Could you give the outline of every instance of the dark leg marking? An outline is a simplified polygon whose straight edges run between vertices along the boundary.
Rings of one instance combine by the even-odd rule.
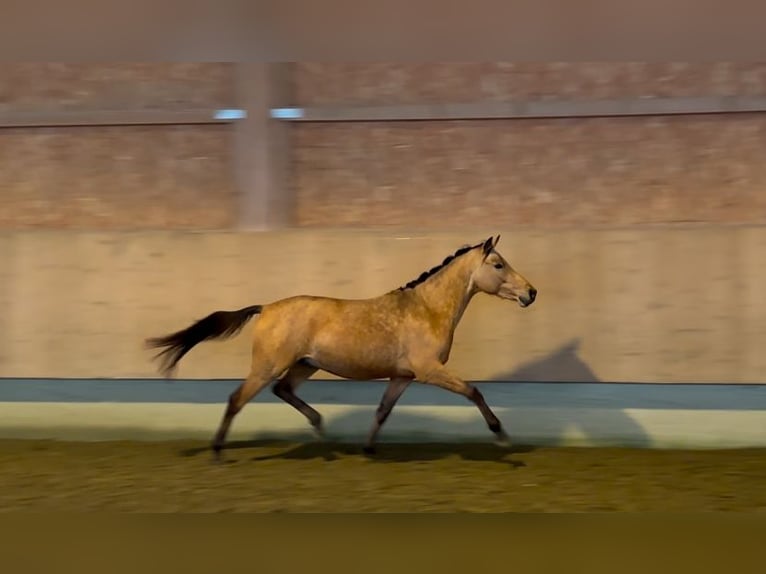
[[[496,435],[498,444],[505,446],[509,443],[509,439],[506,433],[505,433],[499,420],[488,405],[485,400],[481,392],[475,387],[471,386],[471,392],[469,399],[478,407],[486,422],[490,431]]]
[[[292,406],[307,418],[309,422],[317,434],[321,436],[323,431],[322,426],[322,418],[319,412],[313,408],[295,394],[295,390],[298,385],[302,383],[318,370],[317,368],[312,366],[305,361],[301,360],[291,367],[285,375],[273,386],[272,390],[274,394]]]
[[[282,379],[273,386],[273,393],[280,398],[293,407],[305,416],[319,434],[322,430],[322,418],[319,412],[309,405],[302,399],[295,395],[291,381]]]
[[[376,412],[374,421],[369,433],[366,445],[362,448],[364,453],[370,455],[376,452],[375,445],[375,441],[380,430],[387,419],[398,400],[412,381],[411,379],[395,379],[390,381],[382,397]]]

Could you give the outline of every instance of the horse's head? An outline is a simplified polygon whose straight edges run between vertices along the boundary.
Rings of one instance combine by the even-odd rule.
[[[490,237],[483,243],[481,263],[472,274],[472,282],[475,289],[505,299],[515,301],[522,307],[527,307],[535,301],[538,291],[502,257],[495,249],[500,236],[494,238]]]

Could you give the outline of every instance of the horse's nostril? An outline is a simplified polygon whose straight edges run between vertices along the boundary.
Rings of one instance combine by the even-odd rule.
[[[534,301],[536,297],[537,293],[537,290],[533,287],[529,289],[529,295],[530,299]]]

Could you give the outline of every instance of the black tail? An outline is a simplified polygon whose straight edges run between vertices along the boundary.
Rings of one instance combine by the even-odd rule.
[[[165,336],[146,339],[146,345],[150,348],[163,348],[154,358],[161,360],[160,372],[165,376],[169,376],[181,358],[200,342],[211,339],[222,339],[230,337],[239,332],[251,317],[262,312],[262,306],[254,305],[234,311],[216,311],[185,329]]]

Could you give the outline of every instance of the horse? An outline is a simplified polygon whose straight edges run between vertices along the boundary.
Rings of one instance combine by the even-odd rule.
[[[225,339],[236,335],[252,317],[259,315],[252,332],[250,373],[231,394],[211,446],[214,460],[220,462],[228,431],[237,413],[262,390],[273,382],[272,392],[304,415],[319,437],[323,434],[322,416],[296,394],[297,387],[320,369],[350,380],[389,380],[376,411],[363,451],[369,455],[374,454],[378,434],[398,400],[413,380],[462,395],[477,406],[498,445],[507,446],[510,438],[478,389],[446,369],[456,328],[472,298],[480,292],[518,303],[524,309],[537,298],[537,289],[511,266],[497,250],[499,235],[473,245],[464,245],[437,265],[403,286],[374,297],[363,299],[345,299],[307,295],[290,296],[264,305],[253,305],[232,311],[218,310],[175,333],[144,340],[148,348],[161,349],[153,358],[160,362],[159,372],[171,378],[179,361],[198,343],[213,339]]]

